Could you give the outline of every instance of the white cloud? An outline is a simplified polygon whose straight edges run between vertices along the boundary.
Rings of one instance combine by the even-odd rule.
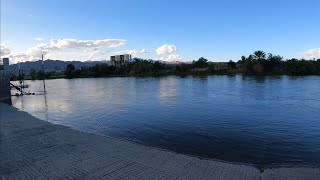
[[[117,47],[125,44],[126,42],[126,40],[120,39],[111,39],[93,40],[86,40],[68,39],[53,39],[48,43],[46,44],[48,48],[49,47],[54,49],[56,48],[60,49],[69,48],[92,48],[105,46],[110,47]]]
[[[21,54],[12,54],[9,56],[10,60],[10,63],[15,64],[13,63],[17,63],[21,61],[25,61],[29,59],[28,58],[27,54],[23,53]]]
[[[304,52],[304,55],[310,58],[316,58],[320,57],[320,48],[316,48],[314,49],[310,49]]]
[[[33,47],[28,49],[26,52],[20,53],[12,53],[6,44],[1,44],[1,57],[5,56],[9,57],[11,62],[15,62],[40,59],[43,54],[47,58],[72,58],[76,59],[79,58],[87,60],[96,60],[106,59],[106,57],[102,57],[109,53],[111,50],[104,48],[114,48],[125,44],[127,40],[119,39],[111,39],[89,40],[65,39],[52,39],[47,43],[40,43]],[[35,40],[44,40],[41,38],[35,38]]]
[[[163,45],[157,49],[156,50],[157,55],[171,54],[176,52],[177,50],[176,46],[175,45],[171,45],[165,44],[167,45]]]
[[[88,56],[88,60],[99,60],[103,59],[100,57],[103,55],[109,54],[111,52],[108,50],[101,50],[97,48],[96,48],[92,51],[87,51]],[[106,59],[105,57],[104,59]]]
[[[166,57],[161,57],[160,60],[165,61],[181,61],[182,59],[182,57],[180,55],[176,54],[171,54]]]
[[[160,60],[165,61],[178,61],[182,60],[182,57],[180,55],[176,54],[177,49],[175,45],[170,45],[167,44],[163,45],[157,49],[156,50],[157,55],[162,55],[162,57],[160,57]]]
[[[0,54],[0,58],[8,57],[10,59],[10,63],[17,63],[17,62],[26,60],[28,57],[25,53],[19,54],[13,54],[10,49],[6,44],[1,43]]]
[[[125,50],[116,52],[113,54],[129,54],[133,55],[140,54],[144,54],[151,53],[151,51],[148,51],[144,49],[138,50],[132,49],[134,50]]]
[[[127,53],[130,54],[134,55],[137,54],[143,54],[150,53],[150,51],[147,51],[144,49],[140,50],[128,50]]]
[[[39,44],[33,47],[28,49],[26,53],[26,54],[28,57],[28,59],[38,59],[42,56],[40,55],[46,55],[52,51],[54,50],[58,50],[60,49],[54,46],[49,45],[51,44],[40,43],[42,44]]]
[[[10,55],[11,51],[7,45],[2,43],[0,45],[0,57],[4,57]]]
[[[36,41],[43,41],[44,39],[40,37],[38,37],[33,39]]]
[[[41,43],[29,49],[26,53],[28,57],[28,59],[38,59],[43,55],[47,55],[55,51],[62,51],[68,49],[83,49],[103,47],[112,47],[112,48],[120,46],[125,44],[127,40],[119,39],[112,39],[92,40],[87,40],[67,39],[51,39],[49,43]],[[91,55],[97,54],[101,54],[101,52],[95,52],[95,50],[94,49]]]

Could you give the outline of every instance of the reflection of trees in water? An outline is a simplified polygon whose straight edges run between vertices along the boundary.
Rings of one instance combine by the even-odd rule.
[[[250,99],[244,99],[247,101],[252,98],[257,99],[264,99],[265,97],[266,90],[266,86],[265,86],[267,78],[264,76],[242,76],[242,83],[240,93],[242,94],[246,94],[247,95],[246,97]],[[256,86],[259,86],[259,90],[257,90]],[[240,97],[245,97],[243,96],[242,96]]]
[[[254,80],[258,83],[265,83],[266,79],[266,77],[264,76],[254,76]]]
[[[210,91],[212,90],[211,86],[209,89],[209,81],[208,76],[193,76],[191,80],[190,78],[189,85],[190,89],[191,87],[191,92],[190,96],[193,97],[199,97],[198,94],[199,94],[203,95],[200,97],[204,97],[207,98],[209,94],[209,90]],[[184,93],[189,90],[187,90],[187,89],[183,89]],[[201,100],[199,99],[198,99],[199,101]]]
[[[279,80],[283,79],[284,76],[279,75],[265,76],[247,76],[243,75],[242,78],[243,80],[248,81],[253,81],[253,80],[257,83],[264,83],[268,80]]]
[[[208,81],[208,76],[194,76],[193,78],[198,81],[202,83],[207,83]]]
[[[255,81],[257,83],[265,83],[266,79],[267,79],[266,76],[242,76],[242,79],[245,81]]]

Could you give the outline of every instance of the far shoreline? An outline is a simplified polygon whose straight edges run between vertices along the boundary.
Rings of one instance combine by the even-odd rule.
[[[83,79],[110,78],[132,77],[139,78],[157,78],[174,76],[175,77],[183,77],[181,78],[188,77],[202,77],[221,76],[228,76],[232,77],[233,76],[252,77],[262,77],[260,78],[269,77],[284,77],[282,76],[291,77],[319,77],[320,75],[298,75],[278,74],[265,74],[261,75],[251,74],[243,75],[245,74],[209,74],[205,75],[189,74],[183,74],[185,75],[177,74],[169,74],[165,75],[118,75],[102,76],[96,77],[92,76],[84,77],[78,77],[68,78],[64,77],[50,78],[44,80],[56,80],[64,79],[68,80],[75,79]],[[27,78],[23,80],[34,81],[42,80],[44,79],[35,79]],[[20,80],[9,80],[15,82]]]

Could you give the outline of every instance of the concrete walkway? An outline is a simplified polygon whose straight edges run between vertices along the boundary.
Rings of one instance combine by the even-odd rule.
[[[140,179],[179,179],[183,180],[188,179],[247,180],[294,179],[301,180],[305,179],[316,180],[320,180],[320,170],[315,168],[289,168],[267,169],[262,172],[254,167],[201,159],[197,158],[157,149],[111,138],[90,134],[80,132],[63,126],[55,125],[40,120],[25,112],[22,112],[6,104],[0,103],[0,179]]]

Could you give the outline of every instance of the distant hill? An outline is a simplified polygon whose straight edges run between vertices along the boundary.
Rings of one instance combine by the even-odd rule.
[[[83,67],[88,67],[93,66],[97,64],[105,64],[109,62],[110,61],[87,61],[83,62],[79,61],[71,61],[53,60],[45,60],[44,63],[44,68],[45,72],[55,71],[59,72],[60,71],[64,71],[66,67],[68,64],[72,64],[74,65],[76,69]],[[21,62],[20,65],[21,68],[25,74],[29,74],[31,69],[35,69],[37,71],[42,70],[42,63],[39,59],[38,61],[33,61]],[[17,64],[11,64],[13,65],[9,65],[9,72],[17,75],[19,71],[19,65]]]

